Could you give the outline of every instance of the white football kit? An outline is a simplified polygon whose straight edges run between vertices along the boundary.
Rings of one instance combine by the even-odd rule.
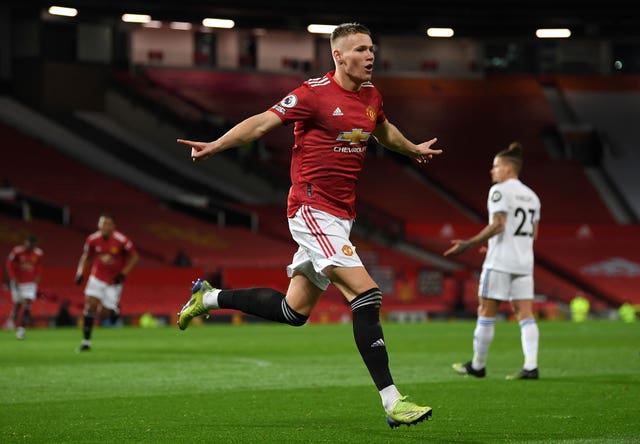
[[[487,204],[490,224],[495,213],[506,213],[505,231],[488,239],[488,250],[483,265],[478,294],[483,297],[502,300],[519,299],[533,299],[533,277],[534,257],[533,248],[534,224],[540,220],[541,203],[534,191],[517,179],[510,179],[503,182],[494,184],[489,191]]]

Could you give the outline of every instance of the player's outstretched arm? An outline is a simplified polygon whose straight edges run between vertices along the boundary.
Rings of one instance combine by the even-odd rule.
[[[205,159],[212,155],[216,154],[230,148],[241,146],[254,141],[278,126],[282,125],[281,119],[274,113],[270,111],[265,112],[249,117],[232,128],[217,140],[210,142],[193,141],[182,139],[177,139],[178,143],[191,147],[191,157],[194,162]]]
[[[471,238],[465,240],[455,239],[451,241],[452,246],[442,254],[445,256],[454,256],[463,253],[475,245],[481,244],[485,242],[490,238],[504,231],[506,220],[506,213],[499,212],[493,214],[491,223],[484,227],[481,231]]]
[[[374,134],[380,143],[389,149],[407,156],[414,159],[419,163],[427,163],[434,155],[438,155],[444,152],[440,149],[432,149],[431,146],[438,141],[436,137],[430,140],[416,145],[407,139],[400,131],[397,127],[386,120],[377,126]]]
[[[451,240],[452,246],[442,254],[445,256],[453,256],[461,254],[468,250],[473,244],[467,240],[456,239]]]

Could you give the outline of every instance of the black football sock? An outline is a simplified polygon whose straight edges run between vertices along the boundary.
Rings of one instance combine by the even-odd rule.
[[[94,315],[85,314],[84,316],[83,325],[83,331],[84,339],[88,341],[89,340],[91,339],[92,330],[94,321]]]
[[[23,310],[21,322],[21,326],[26,328],[31,323],[30,307],[25,307]]]
[[[303,326],[309,318],[295,311],[287,304],[284,293],[268,288],[246,288],[248,289],[225,290],[221,290],[218,296],[218,304],[220,308],[234,309],[269,320],[294,326]]]
[[[379,318],[379,314],[382,297],[381,291],[377,288],[373,288],[355,297],[351,304],[353,319],[353,332],[356,344],[364,362],[376,386],[379,391],[386,387],[394,384],[388,365],[389,363],[388,356],[382,329]]]

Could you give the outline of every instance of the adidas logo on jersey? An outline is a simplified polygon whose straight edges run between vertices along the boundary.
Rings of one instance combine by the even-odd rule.
[[[340,108],[338,106],[334,111],[332,115],[335,116],[342,116],[344,115]]]
[[[379,339],[377,340],[371,344],[370,348],[380,347],[384,347],[385,345],[384,341],[383,339]]]

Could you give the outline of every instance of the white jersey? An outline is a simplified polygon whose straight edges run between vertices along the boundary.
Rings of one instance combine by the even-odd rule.
[[[517,179],[510,179],[503,182],[494,184],[489,191],[487,205],[490,224],[495,213],[506,213],[505,231],[488,239],[488,249],[483,266],[485,268],[516,274],[533,274],[534,259],[533,246],[534,224],[540,220],[541,203],[538,197],[534,191]]]

